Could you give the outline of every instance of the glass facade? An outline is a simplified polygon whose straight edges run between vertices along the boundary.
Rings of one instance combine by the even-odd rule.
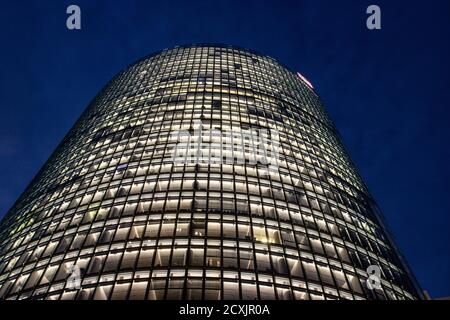
[[[334,127],[315,92],[303,78],[269,57],[231,46],[193,45],[161,51],[137,62],[113,78],[91,103],[35,178],[7,214],[0,225],[0,298],[8,299],[327,299],[421,299],[419,288],[390,238],[375,204],[345,150]],[[269,160],[247,148],[256,135],[259,146],[269,147],[272,152]],[[378,266],[381,284],[375,289],[367,285],[369,266]]]

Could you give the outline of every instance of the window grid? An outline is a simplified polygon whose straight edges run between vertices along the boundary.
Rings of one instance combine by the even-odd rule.
[[[418,295],[384,229],[377,218],[377,211],[365,186],[345,150],[317,95],[294,74],[271,58],[247,50],[204,45],[166,50],[141,60],[114,77],[92,102],[2,222],[0,229],[0,297],[7,299],[385,299],[417,299]],[[277,172],[265,174],[259,166],[248,163],[173,165],[171,155],[176,143],[169,134],[177,130],[189,130],[199,118],[205,130],[245,130],[257,128],[276,129],[280,136],[280,153]],[[381,266],[382,286],[381,290],[368,290],[365,284],[367,265]],[[69,267],[75,264],[81,268],[83,289],[70,291],[66,285]],[[220,148],[221,138],[209,136],[207,146]]]

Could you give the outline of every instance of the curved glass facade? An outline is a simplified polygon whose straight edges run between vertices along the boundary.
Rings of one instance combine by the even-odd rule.
[[[26,190],[4,218],[0,227],[0,297],[4,299],[383,299],[417,299],[421,297],[414,280],[391,241],[371,197],[341,143],[338,135],[314,90],[301,76],[290,71],[269,57],[229,46],[193,45],[159,52],[135,63],[112,79],[88,107]],[[382,281],[373,287],[367,283],[369,268],[376,268]]]

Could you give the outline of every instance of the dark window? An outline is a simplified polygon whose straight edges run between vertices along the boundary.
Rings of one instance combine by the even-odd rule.
[[[221,100],[213,100],[212,105],[213,108],[221,108],[222,104]]]
[[[155,93],[155,96],[160,96],[164,94],[165,89],[163,88],[158,88]]]
[[[206,77],[198,77],[198,80],[199,84],[205,84],[206,82]]]

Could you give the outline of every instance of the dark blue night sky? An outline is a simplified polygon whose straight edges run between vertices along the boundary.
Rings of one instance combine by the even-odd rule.
[[[423,288],[429,291],[432,297],[450,296],[450,202],[449,198],[450,166],[449,138],[450,100],[450,1],[284,1],[141,1],[12,1],[2,4],[0,15],[1,52],[0,95],[1,100],[0,139],[0,218],[5,214],[94,96],[112,76],[134,61],[157,50],[187,43],[221,43],[238,45],[269,55],[296,71],[300,71],[312,81],[336,124],[353,159],[382,210],[397,241]],[[66,7],[71,4],[80,5],[82,13],[82,31],[69,31],[66,27]],[[382,30],[370,31],[366,28],[366,7],[371,4],[379,4],[382,12]]]

